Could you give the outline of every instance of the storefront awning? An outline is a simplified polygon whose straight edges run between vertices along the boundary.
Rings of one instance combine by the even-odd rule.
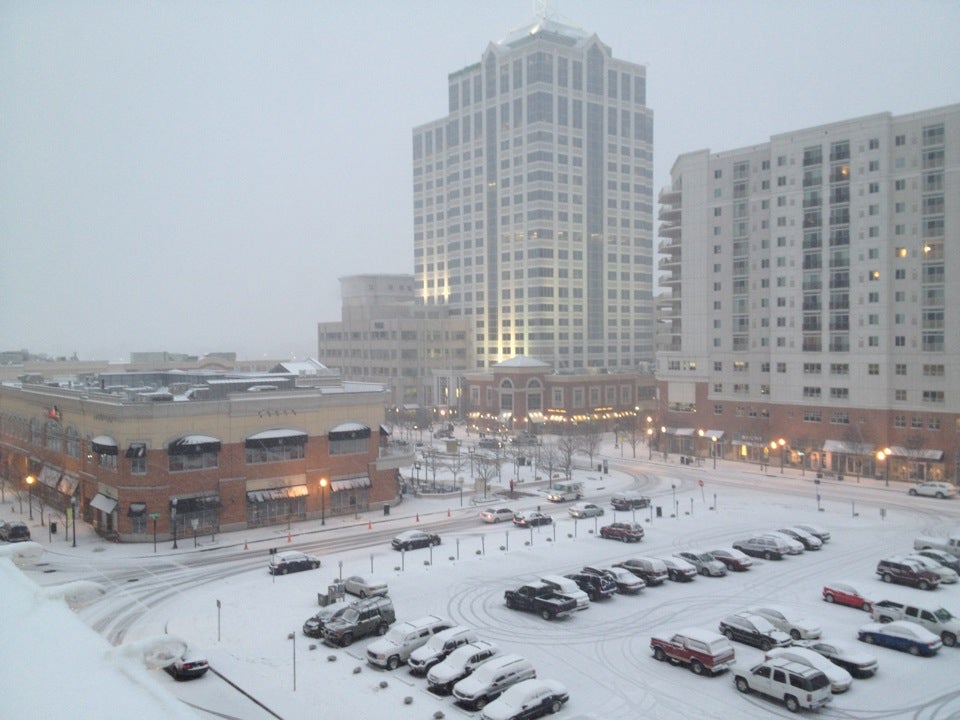
[[[724,435],[724,431],[720,430],[710,430],[706,430],[703,437],[712,441],[714,438],[718,441],[722,440]]]
[[[61,493],[68,496],[72,496],[74,495],[79,484],[79,477],[69,474],[63,474],[60,478],[56,489]]]
[[[371,487],[371,482],[368,476],[361,476],[359,477],[335,480],[330,483],[331,492],[335,492],[363,488],[367,488]]]
[[[214,452],[219,452],[221,448],[221,442],[215,438],[203,435],[188,435],[171,442],[168,446],[168,453],[172,455],[184,455],[197,453]]]
[[[128,459],[145,457],[146,451],[146,444],[142,442],[136,442],[129,445],[124,456]]]
[[[117,442],[112,437],[104,435],[100,435],[93,438],[91,442],[93,452],[102,455],[117,455],[118,451]]]
[[[138,502],[130,503],[127,515],[130,517],[138,517],[144,515],[146,512],[146,503]]]
[[[330,430],[327,437],[331,441],[335,441],[356,439],[369,438],[371,434],[370,427],[359,423],[343,423]]]
[[[250,436],[245,439],[245,449],[256,449],[278,447],[288,445],[303,445],[307,443],[308,437],[307,433],[292,429],[281,428],[263,431]]]
[[[49,466],[44,466],[41,470],[38,477],[39,482],[49,487],[54,488],[58,485],[60,479],[61,473],[57,470]]]
[[[306,485],[298,485],[294,486],[247,492],[247,501],[256,503],[270,501],[288,499],[306,496],[309,494]]]
[[[212,494],[189,497],[178,497],[171,499],[170,505],[172,510],[174,507],[173,500],[177,501],[175,506],[177,515],[207,511],[212,511],[221,507],[221,502],[218,494],[214,493]]]
[[[694,428],[675,428],[667,427],[664,434],[670,435],[681,436],[681,437],[692,436],[694,435]]]
[[[381,435],[385,435],[390,436],[391,434],[390,430],[385,427],[386,426],[380,425],[379,427],[379,431]]]
[[[543,413],[539,411],[532,411],[528,413],[528,421],[536,423],[543,423],[545,419]]]
[[[890,446],[891,456],[899,458],[918,461],[925,461],[942,462],[944,454],[942,450],[932,449],[910,449],[898,446]]]
[[[868,456],[876,454],[873,444],[850,442],[851,441],[825,440],[823,446],[822,451],[840,454],[863,456]]]
[[[90,502],[91,506],[104,513],[109,514],[113,513],[117,506],[118,501],[105,495],[97,493]]]

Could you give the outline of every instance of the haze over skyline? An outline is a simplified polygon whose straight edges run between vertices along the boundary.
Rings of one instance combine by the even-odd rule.
[[[209,352],[234,350],[243,358],[316,355],[316,322],[340,318],[339,277],[367,273],[412,273],[411,129],[447,113],[446,75],[478,62],[486,46],[533,20],[533,5],[526,0],[419,2],[292,2],[204,3],[182,2],[6,3],[0,11],[0,294],[0,349],[122,361],[133,351]],[[903,114],[958,102],[955,71],[960,65],[960,4],[944,0],[777,3],[743,0],[721,3],[564,0],[551,6],[555,20],[596,33],[616,57],[647,65],[647,100],[654,113],[654,202],[678,154],[704,148],[720,151],[761,143],[778,133],[880,112]]]

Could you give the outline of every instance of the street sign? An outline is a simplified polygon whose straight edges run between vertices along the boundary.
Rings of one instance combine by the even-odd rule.
[[[704,482],[701,478],[698,482],[700,487],[703,488],[704,486]]]
[[[161,513],[157,512],[153,512],[148,514],[148,518],[155,520],[159,519],[161,517]]]

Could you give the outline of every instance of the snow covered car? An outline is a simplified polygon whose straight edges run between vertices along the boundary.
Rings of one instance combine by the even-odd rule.
[[[820,637],[822,633],[821,627],[813,621],[801,616],[790,609],[778,606],[755,606],[748,609],[750,613],[763,617],[775,627],[780,630],[789,634],[793,640],[804,639],[815,639]]]
[[[836,694],[846,692],[852,686],[852,675],[843,668],[833,663],[828,659],[810,649],[799,647],[789,647],[787,648],[773,648],[765,654],[767,659],[779,657],[811,667],[824,673],[830,681],[832,692]]]
[[[822,590],[822,597],[826,602],[840,604],[870,612],[872,603],[857,586],[847,582],[832,582],[825,585]]]
[[[946,482],[941,482],[929,481],[920,483],[909,489],[908,493],[913,496],[918,496],[934,497],[940,499],[951,498],[957,496],[957,490],[955,486]]]
[[[209,668],[208,663],[204,656],[194,649],[188,647],[184,653],[172,663],[163,668],[165,671],[177,680],[183,680],[199,678],[206,673]]]
[[[587,566],[583,568],[583,572],[605,576],[616,584],[618,592],[622,594],[636,594],[642,591],[646,587],[646,583],[639,577],[625,568],[619,567],[601,567]]]
[[[478,515],[483,523],[490,523],[509,522],[513,520],[515,514],[514,511],[508,508],[489,508],[481,511]]]
[[[697,628],[687,628],[668,635],[653,636],[650,643],[655,659],[687,666],[697,675],[707,673],[716,674],[734,666],[735,651],[729,639],[718,633]]]
[[[817,550],[821,549],[823,543],[818,537],[799,528],[795,527],[780,528],[778,532],[802,543],[805,550]]]
[[[914,554],[906,555],[906,559],[917,562],[923,568],[939,576],[941,584],[953,584],[958,582],[958,576],[957,572],[924,555]]]
[[[439,535],[415,530],[409,530],[401,533],[393,539],[391,544],[394,550],[405,551],[439,545],[441,542]]]
[[[821,540],[821,543],[825,544],[831,540],[831,534],[826,529],[818,525],[806,523],[796,524],[792,527],[794,527],[804,531],[816,537]]]
[[[644,531],[643,527],[636,523],[630,523],[616,522],[600,528],[599,534],[601,538],[618,540],[624,542],[640,542],[644,536]]]
[[[938,636],[919,625],[909,621],[898,620],[887,623],[869,623],[860,627],[858,631],[858,639],[869,644],[874,644],[909,653],[913,655],[934,656],[942,646],[942,640]]]
[[[763,617],[744,612],[726,616],[719,624],[719,632],[732,641],[742,642],[759,648],[766,651],[778,646],[783,647],[789,646],[793,642],[788,634],[777,629]]]
[[[711,553],[700,550],[682,551],[675,554],[675,557],[680,559],[685,560],[693,565],[701,575],[715,577],[721,577],[726,576],[727,572],[726,564],[714,557]]]
[[[598,505],[591,503],[578,503],[568,508],[568,512],[570,516],[576,519],[581,519],[600,516],[604,515],[604,509]]]
[[[387,583],[360,576],[351,576],[344,579],[343,582],[345,592],[363,598],[374,596],[385,596],[389,593]]]
[[[822,640],[801,640],[795,642],[793,646],[806,648],[818,653],[840,667],[846,669],[854,678],[868,678],[875,674],[878,668],[878,662],[876,656],[866,652],[851,644],[836,641],[826,642]]]
[[[660,558],[666,567],[669,579],[676,582],[688,582],[696,578],[698,572],[696,567],[687,561],[677,557],[666,557]]]
[[[482,709],[480,717],[484,720],[524,720],[542,717],[544,715],[557,713],[565,702],[569,699],[569,693],[563,685],[557,681],[534,678],[516,684],[509,688],[498,698]]]
[[[710,551],[711,555],[725,564],[728,570],[737,571],[745,571],[752,567],[753,563],[750,557],[744,553],[733,548],[718,548]]]

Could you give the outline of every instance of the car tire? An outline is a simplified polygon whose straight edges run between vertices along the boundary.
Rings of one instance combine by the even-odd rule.
[[[385,623],[381,623],[377,628],[376,633],[378,636],[382,636],[386,634],[389,628],[389,626]]]
[[[367,594],[365,590],[360,590],[358,594],[361,599],[365,599],[367,596]]]
[[[799,711],[800,707],[799,700],[798,702],[797,698],[791,695],[787,695],[784,700],[786,707],[791,713],[795,713]]]
[[[868,644],[875,644],[875,639],[873,635],[869,633],[868,633],[863,636],[862,640]]]
[[[562,703],[558,700],[554,700],[551,705],[549,710],[551,714],[556,714],[561,708]]]
[[[482,697],[477,699],[474,705],[475,709],[478,711],[482,710],[487,704],[487,698]]]
[[[886,624],[892,622],[893,618],[886,616],[881,616],[878,618],[878,622],[882,624]]]
[[[773,558],[773,554],[769,551],[765,551],[764,554],[764,558],[767,560],[772,560]]]
[[[440,537],[433,539],[430,544],[435,545],[433,546],[437,546],[442,543],[441,542]]]
[[[552,616],[549,610],[545,609],[541,611],[541,617],[545,620],[549,620],[553,617]]]
[[[798,630],[794,629],[792,629],[789,634],[794,641],[800,640],[801,638],[801,634]]]
[[[750,689],[749,685],[745,677],[739,676],[735,680],[735,684],[738,691],[742,693],[749,693]]]
[[[702,566],[699,570],[699,574],[703,576],[707,576],[709,574],[707,568],[703,567]]]
[[[280,572],[282,575],[286,575],[288,572],[288,568],[286,567],[282,567],[284,568],[281,568]]]
[[[872,608],[870,603],[868,602],[863,602],[860,609],[866,612],[871,612]]]
[[[705,669],[701,662],[697,660],[693,660],[691,663],[691,670],[694,674],[698,675],[702,675]]]
[[[916,496],[917,495],[917,491],[915,489],[911,488],[908,492],[908,494],[912,496]]]
[[[920,580],[918,584],[919,589],[923,590],[927,590],[931,589],[929,584],[926,580]]]
[[[938,499],[944,499],[944,494],[941,492],[937,492],[935,496]]]
[[[506,606],[510,609],[515,609],[515,603],[512,599],[508,597],[505,602]]]
[[[824,596],[824,600],[829,603],[831,603],[831,604],[835,602],[835,597],[831,594],[827,594]]]
[[[910,654],[915,656],[919,655],[919,648],[915,645],[911,645],[908,650]]]
[[[664,662],[667,658],[666,653],[659,647],[654,648],[654,658],[659,661]]]
[[[762,641],[760,646],[763,651],[766,652],[772,649],[774,644],[771,640],[767,639]]]
[[[318,569],[320,566],[320,562],[312,562],[311,565],[312,569]]]
[[[952,647],[956,646],[957,642],[957,637],[955,634],[948,632],[943,632],[941,636],[942,641],[945,646]]]
[[[352,633],[347,633],[342,637],[341,642],[341,646],[344,647],[350,646],[354,640]]]
[[[395,670],[400,664],[400,658],[395,655],[390,657],[389,657],[387,661],[386,666],[388,670]]]
[[[884,573],[881,579],[886,583],[892,583],[893,579],[891,574],[889,573]]]
[[[734,634],[732,630],[728,628],[727,628],[722,631],[722,634],[730,640],[732,641],[734,638]]]

